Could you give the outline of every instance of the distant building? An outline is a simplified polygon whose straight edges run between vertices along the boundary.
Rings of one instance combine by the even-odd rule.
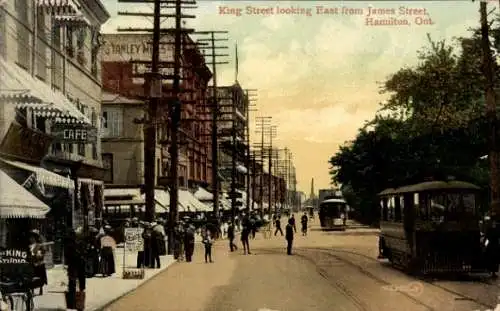
[[[119,95],[121,99],[116,102],[102,102],[106,107],[103,116],[110,129],[104,137],[107,147],[105,151],[108,160],[113,147],[118,144],[112,136],[120,137],[125,130],[130,131],[135,128],[135,140],[142,138],[142,126],[134,125],[133,120],[143,120],[145,114],[136,107],[144,108],[142,103],[136,106],[125,103],[131,100],[144,97],[144,82],[142,78],[137,78],[135,74],[147,71],[145,66],[130,61],[151,61],[151,34],[139,33],[104,34],[103,59],[103,88],[112,96]],[[183,51],[182,88],[190,91],[182,95],[182,114],[180,139],[179,178],[179,186],[194,188],[198,185],[208,187],[211,183],[212,170],[211,161],[210,124],[209,120],[210,110],[207,100],[207,85],[211,77],[211,73],[204,61],[203,57],[194,45],[191,37],[185,36],[185,47]],[[163,125],[158,127],[157,140],[158,144],[156,164],[159,176],[167,176],[170,164],[168,151],[169,141],[169,129],[167,125],[168,111],[168,105],[165,99],[165,105],[159,108],[158,116],[165,121]],[[129,154],[134,153],[138,163],[124,165],[130,169],[135,166],[141,167],[133,171],[138,175],[131,176],[127,181],[130,172],[118,173],[119,169],[113,167],[114,177],[113,183],[143,183],[144,169],[142,142],[134,147],[134,151],[130,150]],[[160,60],[164,62],[173,62],[173,45],[162,44],[160,51]],[[164,81],[162,92],[165,98],[171,95],[171,82]],[[168,41],[170,36],[166,35],[161,40]],[[171,69],[164,69],[164,73],[170,73]],[[120,144],[124,144],[123,140],[132,139],[123,137]]]

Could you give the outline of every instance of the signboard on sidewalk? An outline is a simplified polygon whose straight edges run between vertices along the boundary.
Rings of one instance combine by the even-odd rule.
[[[144,247],[144,241],[142,237],[142,234],[144,229],[142,228],[125,228],[124,232],[125,240],[125,251],[130,252],[136,252],[143,251]]]

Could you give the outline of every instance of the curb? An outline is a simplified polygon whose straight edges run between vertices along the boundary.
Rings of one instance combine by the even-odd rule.
[[[109,301],[100,306],[94,307],[96,308],[89,309],[89,311],[103,311],[111,305],[125,296],[134,291],[145,284],[151,281],[157,277],[161,274],[167,271],[170,267],[179,262],[176,260],[174,260],[163,269],[148,279],[145,280],[137,286],[128,290]]]

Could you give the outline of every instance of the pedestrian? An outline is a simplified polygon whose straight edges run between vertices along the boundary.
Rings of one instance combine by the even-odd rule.
[[[151,238],[151,260],[150,264],[151,264],[150,268],[160,268],[161,266],[160,258],[160,254],[162,250],[162,245],[161,247],[162,242],[164,245],[164,237],[162,231],[163,228],[157,223],[153,221],[152,225]]]
[[[244,254],[251,254],[249,245],[249,241],[250,229],[248,225],[249,224],[245,224],[242,229],[241,234],[241,241],[243,245]]]
[[[230,223],[229,224],[227,234],[228,235],[230,251],[232,252],[238,249],[238,248],[234,242],[235,236],[235,229],[234,224]]]
[[[71,229],[66,236],[64,245],[65,247],[64,251],[65,261],[67,265],[68,285],[68,289],[66,293],[66,301],[67,309],[75,309],[82,310],[85,303],[86,275],[85,266],[85,262],[87,255],[86,253],[85,240],[82,227],[79,227],[75,230]],[[79,290],[77,293],[77,282]]]
[[[184,238],[185,252],[186,262],[191,262],[194,251],[195,243],[195,227],[191,224],[189,224],[186,229],[185,231]]]
[[[296,227],[296,223],[295,219],[294,214],[292,214],[290,219],[289,219],[291,222],[293,229],[295,233],[297,232]]]
[[[256,231],[257,230],[256,226],[256,222],[254,217],[252,215],[249,220],[249,224],[251,232],[252,238],[253,239],[255,239]]]
[[[303,237],[304,236],[308,235],[307,234],[308,217],[307,216],[305,212],[301,218],[302,232]]]
[[[32,260],[32,264],[34,269],[34,274],[40,281],[36,284],[32,284],[39,287],[39,295],[43,295],[43,286],[47,285],[47,273],[45,264],[44,259],[46,251],[44,245],[43,247],[43,242],[38,230],[32,230],[29,238],[30,242],[29,246]]]
[[[100,256],[101,258],[99,268],[99,272],[103,277],[107,277],[113,275],[115,271],[114,249],[116,248],[116,242],[110,234],[111,232],[111,228],[108,224],[104,227],[105,235],[101,237],[100,242],[101,247],[100,252]]]
[[[499,270],[500,254],[500,248],[499,239],[500,239],[496,222],[492,221],[490,225],[485,234],[485,243],[486,245],[485,256],[488,270],[491,274],[491,278],[497,278],[497,274]]]
[[[294,233],[293,224],[292,218],[290,218],[286,227],[286,232],[285,237],[287,241],[287,255],[292,255],[292,246],[294,237]]]
[[[283,235],[283,230],[282,232],[280,217],[278,217],[280,216],[276,217],[275,224],[275,229],[276,227],[274,235],[275,237],[279,231],[282,237]]]
[[[212,263],[212,246],[213,242],[210,231],[208,229],[205,233],[204,240],[203,238],[203,243],[205,247],[205,262],[208,263],[208,262]]]

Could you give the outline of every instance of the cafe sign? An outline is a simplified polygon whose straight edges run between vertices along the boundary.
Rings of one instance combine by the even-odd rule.
[[[97,129],[93,127],[87,125],[75,124],[54,124],[51,130],[51,133],[55,138],[58,141],[66,143],[92,143],[97,141]]]

